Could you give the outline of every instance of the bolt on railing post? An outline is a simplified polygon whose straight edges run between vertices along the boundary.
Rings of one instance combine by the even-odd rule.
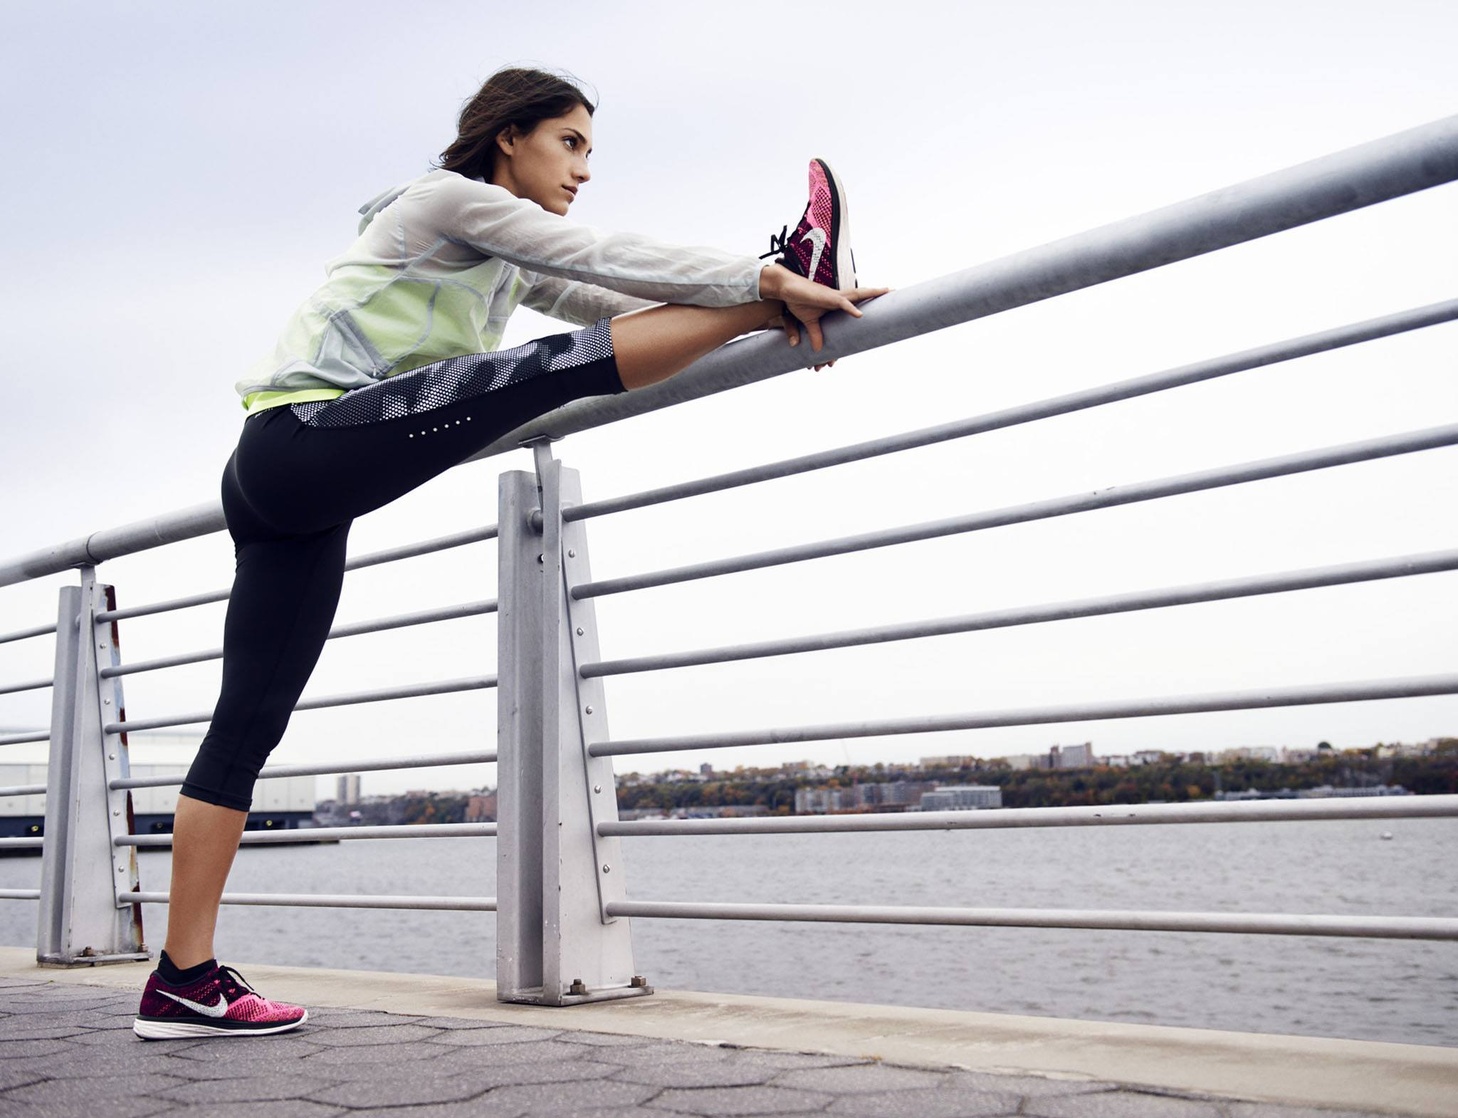
[[[583,640],[596,652],[591,611],[569,603],[565,564],[572,564],[575,579],[586,576],[585,536],[580,526],[570,526],[573,542],[563,543],[562,500],[580,501],[576,473],[564,469],[540,447],[537,477],[519,471],[502,475],[499,527],[498,792],[498,872],[497,997],[505,1001],[562,1006],[652,992],[634,973],[628,920],[605,916],[607,901],[623,897],[623,876],[618,840],[597,837],[596,821],[617,818],[610,760],[587,758],[585,733],[606,733],[599,680],[583,686],[576,668]]]
[[[94,568],[85,567],[80,586],[61,589],[58,619],[37,948],[37,961],[51,965],[87,965],[100,962],[146,960],[140,905],[124,903],[124,895],[139,890],[135,849],[115,846],[114,839],[133,830],[130,792],[110,790],[110,781],[129,777],[126,735],[106,733],[105,725],[124,719],[121,680],[100,677],[100,668],[119,663],[116,624],[97,624],[95,614],[114,607],[113,588],[97,583]]]

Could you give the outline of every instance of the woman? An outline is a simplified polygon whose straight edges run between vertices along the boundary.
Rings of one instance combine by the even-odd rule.
[[[859,317],[855,304],[885,291],[855,287],[840,186],[823,161],[811,163],[811,202],[794,234],[773,239],[776,264],[622,234],[603,235],[563,220],[589,172],[594,106],[574,83],[539,70],[507,69],[492,76],[462,110],[458,134],[438,169],[366,205],[358,241],[328,268],[328,280],[291,318],[275,351],[238,386],[249,415],[223,478],[223,505],[238,562],[225,625],[222,688],[210,727],[184,783],[176,812],[167,943],[143,994],[134,1032],[146,1039],[283,1032],[307,1020],[305,1009],[260,997],[233,969],[216,964],[212,945],[221,893],[242,833],[258,772],[281,736],[327,637],[340,592],[349,524],[463,460],[511,430],[576,398],[640,388],[662,381],[726,342],[749,331],[782,326],[795,346],[802,322],[815,352],[822,348],[820,317],[836,309]],[[495,353],[507,317],[518,303],[587,328]]]

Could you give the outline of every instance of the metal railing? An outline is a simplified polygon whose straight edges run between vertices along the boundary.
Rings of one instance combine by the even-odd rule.
[[[618,842],[626,837],[1384,819],[1458,815],[1458,796],[1179,804],[838,816],[671,820],[619,820],[612,757],[984,728],[1458,694],[1458,674],[1440,674],[938,714],[913,713],[856,721],[616,739],[607,734],[604,678],[1134,612],[1426,575],[1458,569],[1453,549],[712,647],[606,660],[599,654],[596,598],[1237,486],[1458,445],[1456,423],[1129,484],[608,579],[592,578],[586,525],[593,519],[968,438],[1433,327],[1458,319],[1456,298],[1183,366],[931,427],[599,501],[583,502],[578,476],[550,454],[550,440],[798,369],[798,355],[768,337],[733,343],[654,389],[569,405],[497,441],[481,457],[531,444],[536,468],[500,476],[499,524],[351,560],[352,570],[483,540],[498,541],[499,597],[336,627],[331,639],[496,612],[499,674],[367,690],[302,701],[305,710],[493,687],[499,694],[496,750],[266,768],[264,777],[496,761],[499,765],[499,823],[315,829],[316,838],[497,837],[498,898],[225,894],[224,903],[496,911],[498,997],[557,1005],[648,993],[635,967],[626,928],[631,917],[1117,929],[1458,940],[1458,918],[1178,912],[652,902],[628,900]],[[97,563],[222,529],[220,508],[206,505],[92,535],[0,563],[0,586],[81,567],[81,586],[62,589],[58,623],[0,636],[0,643],[57,635],[54,677],[0,684],[0,694],[54,688],[50,730],[0,735],[0,745],[50,740],[49,784],[0,789],[0,796],[47,794],[46,838],[0,840],[0,845],[43,846],[42,888],[0,893],[41,902],[40,957],[61,962],[140,954],[139,906],[168,899],[139,887],[134,851],[171,840],[127,833],[129,790],[180,784],[181,778],[132,778],[128,773],[126,732],[207,721],[206,711],[120,718],[122,678],[217,659],[218,648],[123,664],[116,645],[119,621],[224,600],[225,590],[125,609],[95,577]],[[866,307],[864,319],[829,322],[822,360],[842,357],[1259,238],[1458,179],[1458,116],[885,296]],[[248,832],[246,843],[289,842],[288,833]]]

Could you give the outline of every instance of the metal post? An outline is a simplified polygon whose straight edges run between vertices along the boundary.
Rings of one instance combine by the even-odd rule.
[[[538,449],[538,476],[511,472],[501,480],[499,638],[498,1000],[549,1005],[567,1005],[652,993],[633,968],[629,921],[607,915],[607,904],[624,899],[624,875],[618,840],[597,837],[596,821],[617,821],[612,767],[586,755],[587,742],[607,737],[600,681],[580,682],[576,663],[597,656],[592,603],[569,603],[566,578],[588,578],[585,529],[579,524],[563,529],[562,501],[580,502],[577,473],[563,470],[543,446]],[[531,528],[535,509],[540,509],[540,536]]]
[[[99,668],[119,663],[116,624],[97,624],[95,614],[115,606],[113,588],[96,583],[94,568],[85,567],[80,586],[62,588],[59,605],[37,952],[39,963],[62,966],[148,959],[143,940],[141,906],[123,899],[139,889],[135,848],[115,845],[114,838],[132,833],[131,793],[110,790],[110,782],[130,776],[125,733],[107,733],[104,727],[125,718],[121,680],[100,678]]]

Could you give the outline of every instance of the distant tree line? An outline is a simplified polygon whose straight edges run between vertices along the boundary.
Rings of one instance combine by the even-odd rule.
[[[828,779],[794,778],[761,770],[748,770],[741,775],[719,774],[708,782],[672,778],[619,787],[618,798],[620,810],[671,810],[715,806],[760,805],[775,814],[792,814],[797,787],[845,788],[861,782],[932,781],[944,784],[993,784],[1002,788],[1004,807],[1072,806],[1211,799],[1217,790],[1298,791],[1328,785],[1341,789],[1397,784],[1416,794],[1458,793],[1458,739],[1442,739],[1434,752],[1426,755],[1378,757],[1378,748],[1327,752],[1313,760],[1287,764],[1248,759],[1209,764],[1173,758],[1129,767],[1096,766],[1069,770],[1014,769],[1001,759],[977,760],[961,767],[884,764],[838,767]]]
[[[1323,749],[1316,759],[1286,764],[1244,758],[1211,765],[1174,758],[1125,768],[1102,765],[1072,770],[1013,769],[1003,759],[975,760],[961,767],[879,763],[871,766],[839,766],[824,778],[786,774],[782,769],[743,769],[701,781],[677,776],[622,785],[618,789],[619,810],[691,810],[702,807],[761,806],[773,814],[792,815],[798,788],[848,788],[855,784],[903,781],[999,785],[1005,807],[1031,807],[1180,802],[1213,798],[1216,792],[1302,790],[1325,786],[1352,788],[1399,785],[1416,794],[1458,794],[1458,738],[1441,739],[1431,754],[1378,757],[1379,747],[1340,751]],[[470,794],[461,792],[416,792],[359,804],[362,824],[463,823]]]

